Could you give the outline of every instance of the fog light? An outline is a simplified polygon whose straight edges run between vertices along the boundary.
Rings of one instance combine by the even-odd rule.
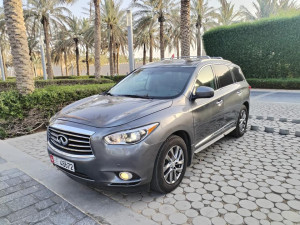
[[[120,178],[125,181],[130,180],[132,178],[132,174],[129,172],[120,172],[119,175]]]

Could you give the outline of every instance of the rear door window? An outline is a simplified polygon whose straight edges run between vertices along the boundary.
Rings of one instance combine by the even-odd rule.
[[[234,76],[236,82],[239,82],[244,81],[244,77],[240,68],[236,67],[232,67],[231,70]]]
[[[223,65],[213,65],[216,76],[218,80],[219,86],[219,88],[222,88],[226,86],[230,85],[234,83],[232,75],[230,70],[227,66]]]

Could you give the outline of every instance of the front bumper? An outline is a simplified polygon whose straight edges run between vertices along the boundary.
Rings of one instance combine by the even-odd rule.
[[[111,129],[101,128],[83,127],[86,129],[92,130],[94,133],[91,137],[90,141],[94,155],[87,157],[80,157],[62,152],[57,149],[48,141],[48,153],[71,162],[75,163],[75,172],[68,171],[59,167],[64,172],[70,177],[77,181],[93,186],[98,187],[112,186],[121,187],[143,186],[151,182],[155,160],[162,143],[154,143],[158,141],[152,134],[143,141],[134,145],[108,145],[103,141],[103,137],[107,134],[111,133]],[[132,179],[127,181],[121,180],[118,175],[123,171],[130,172],[134,175]],[[75,123],[71,124],[68,121],[68,126],[82,129],[83,126]]]

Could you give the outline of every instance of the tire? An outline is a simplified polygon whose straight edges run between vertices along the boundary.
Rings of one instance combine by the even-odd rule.
[[[239,113],[239,115],[236,126],[235,130],[231,133],[231,135],[237,138],[242,137],[245,133],[247,129],[248,117],[248,111],[245,105],[243,105]],[[243,126],[240,126],[241,122],[243,122]]]
[[[184,141],[180,136],[172,135],[165,141],[161,147],[156,160],[154,168],[153,175],[151,183],[151,189],[160,193],[168,193],[176,189],[181,182],[185,173],[187,165],[188,159],[187,147]],[[173,150],[173,155],[177,155],[177,159],[178,165],[172,156],[172,152]],[[165,173],[164,172],[164,167],[166,168]],[[176,154],[176,152],[180,153],[182,154]],[[175,175],[176,173],[176,179]],[[183,158],[183,163],[182,161]]]

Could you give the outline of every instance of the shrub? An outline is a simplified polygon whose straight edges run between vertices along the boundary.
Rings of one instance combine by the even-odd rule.
[[[38,88],[42,88],[47,86],[56,85],[56,86],[61,85],[77,85],[82,84],[80,85],[93,84],[112,83],[113,81],[109,79],[105,78],[102,78],[101,81],[94,79],[74,79],[70,78],[72,79],[64,79],[44,80],[36,80],[35,83],[35,87]],[[8,81],[4,82],[0,82],[0,91],[3,91],[12,89],[16,89],[16,82],[14,81]]]
[[[247,78],[293,78],[300,77],[300,69],[299,65],[300,57],[300,28],[300,14],[290,17],[265,19],[255,22],[242,23],[230,26],[224,26],[213,29],[205,33],[203,37],[205,48],[208,55],[215,56],[220,56],[237,64],[242,68]]]
[[[109,78],[111,79],[115,82],[117,83],[124,79],[127,75],[120,75],[116,76],[113,76]]]
[[[252,79],[247,79],[248,82],[252,88],[257,88],[276,89],[287,89],[300,90],[300,79],[262,79],[250,78]]]
[[[42,89],[36,89],[32,94],[25,96],[21,96],[15,91],[0,92],[0,120],[4,120],[7,121],[15,119],[24,119],[28,114],[30,110],[35,109],[39,110],[42,114],[43,117],[48,118],[53,115],[59,110],[66,105],[70,104],[70,103],[83,98],[106,91],[114,85],[111,83],[107,84],[96,84],[90,85],[58,86],[49,86]]]

